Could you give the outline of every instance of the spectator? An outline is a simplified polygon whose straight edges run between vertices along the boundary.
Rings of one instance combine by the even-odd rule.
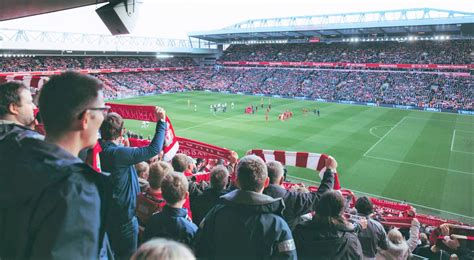
[[[102,151],[100,154],[102,169],[111,174],[108,188],[112,191],[109,195],[109,205],[107,217],[107,231],[110,237],[111,247],[114,253],[117,258],[130,258],[137,248],[138,232],[138,223],[135,214],[137,196],[140,190],[137,176],[134,164],[147,160],[158,154],[162,149],[166,129],[165,112],[161,107],[156,107],[155,111],[155,115],[158,121],[153,139],[147,147],[135,148],[119,146],[123,132],[123,120],[121,116],[116,113],[109,113],[106,117],[100,128],[102,138],[101,141]]]
[[[403,260],[408,258],[411,254],[411,253],[416,247],[419,241],[418,237],[419,233],[420,224],[416,218],[413,218],[410,229],[410,237],[407,242],[399,230],[395,228],[388,232],[388,250],[381,250],[376,254],[376,259],[398,259]]]
[[[163,178],[162,185],[162,191],[163,197],[166,201],[163,211],[153,215],[150,219],[145,229],[145,241],[155,237],[166,238],[172,239],[176,241],[184,243],[191,247],[195,234],[198,228],[188,217],[187,210],[182,207],[189,195],[188,188],[188,182],[185,176],[180,173],[170,173]]]
[[[326,171],[317,192],[302,193],[297,191],[291,191],[287,190],[282,186],[284,181],[284,169],[281,163],[276,161],[267,162],[268,175],[270,180],[270,185],[264,189],[263,193],[274,198],[282,198],[285,203],[285,208],[282,215],[292,229],[301,221],[300,217],[312,211],[314,206],[316,206],[319,201],[322,194],[327,191],[332,190],[334,183],[334,177],[332,172],[328,168]],[[332,162],[328,158],[326,167]]]
[[[193,213],[193,222],[199,225],[199,224],[211,208],[218,204],[220,200],[219,198],[229,192],[226,188],[229,182],[229,173],[226,167],[222,165],[218,165],[211,170],[210,175],[210,181],[211,187],[205,190],[193,200],[191,202],[191,206]]]
[[[367,224],[367,228],[361,231],[358,235],[358,237],[362,247],[364,259],[374,259],[377,252],[377,247],[378,247],[384,250],[388,249],[386,234],[385,230],[380,222],[374,220],[370,216],[373,212],[373,205],[369,198],[365,197],[358,197],[355,205],[358,215],[368,220]]]
[[[104,103],[101,83],[93,78],[74,72],[67,72],[50,78],[41,91],[39,102],[42,117],[46,131],[45,141],[32,138],[17,138],[19,149],[9,151],[15,154],[15,159],[2,166],[0,205],[2,213],[0,251],[0,258],[5,259],[96,259],[105,256],[107,243],[104,233],[103,176],[85,164],[77,157],[80,150],[92,146],[96,143],[98,130],[108,109]],[[30,118],[24,122],[29,122]]]
[[[316,209],[316,214],[312,220],[297,226],[294,233],[297,251],[300,259],[362,259],[362,248],[351,224],[343,217],[344,203],[344,199],[339,191],[328,191],[322,195]],[[333,171],[336,169],[333,167],[328,167]]]
[[[159,161],[151,164],[150,167],[149,183],[149,187],[146,191],[139,194],[137,198],[137,214],[138,220],[140,225],[144,227],[148,222],[149,218],[154,214],[162,210],[166,203],[162,195],[162,191],[161,187],[163,178],[174,171],[172,167],[168,162]]]
[[[170,240],[160,238],[151,240],[140,246],[136,253],[132,256],[131,260],[185,260],[194,260],[195,258],[190,249],[180,243]]]
[[[269,181],[266,166],[262,159],[254,155],[250,155],[242,158],[237,166],[237,182],[240,188],[222,196],[222,203],[214,207],[200,224],[200,229],[197,236],[196,253],[198,257],[216,259],[265,259],[269,258],[296,259],[296,251],[290,228],[280,215],[284,207],[283,199],[274,199],[262,193],[264,188],[268,185]]]
[[[23,84],[18,82],[8,82],[10,83],[0,84],[0,126],[2,126],[0,133],[4,133],[6,126],[13,124],[16,126],[21,126],[29,128],[33,128],[35,123],[34,112],[36,108],[32,98],[31,93],[27,87]]]
[[[149,176],[149,166],[147,162],[141,162],[137,164],[136,163],[135,167],[137,174],[140,187],[140,191],[145,191],[149,186],[148,178]]]

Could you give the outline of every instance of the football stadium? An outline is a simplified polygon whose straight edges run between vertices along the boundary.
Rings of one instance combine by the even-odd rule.
[[[297,259],[474,259],[474,12],[432,8],[416,8],[249,19],[230,25],[214,21],[216,30],[189,31],[187,39],[171,39],[130,35],[136,27],[141,1],[25,1],[21,3],[9,0],[1,3],[0,26],[0,202],[0,259],[20,258],[195,259],[205,258],[228,259],[286,258]],[[95,10],[110,34],[59,32],[4,28],[1,22],[81,7],[95,4]]]

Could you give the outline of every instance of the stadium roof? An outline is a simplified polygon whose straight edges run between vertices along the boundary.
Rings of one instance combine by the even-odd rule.
[[[347,38],[354,37],[413,36],[449,35],[454,38],[469,35],[474,35],[474,13],[426,8],[412,9],[336,14],[277,18],[248,20],[219,30],[189,33],[189,37],[196,38],[217,43],[232,43],[242,41],[248,41],[306,39],[314,39],[318,41],[340,41]]]
[[[90,5],[99,4],[97,3],[114,2],[118,0],[66,0],[68,1],[60,0],[2,0],[0,3],[0,21],[2,21],[35,15],[42,14],[75,8]]]

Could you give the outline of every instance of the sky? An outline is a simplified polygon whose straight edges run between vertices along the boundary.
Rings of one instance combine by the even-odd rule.
[[[373,11],[427,7],[470,12],[474,12],[474,0],[352,0],[221,0],[138,0],[142,2],[137,23],[132,35],[165,38],[182,39],[187,37],[188,32],[214,30],[223,28],[250,19],[299,16],[367,11]],[[110,34],[94,10],[99,6],[92,6],[8,21],[0,22],[0,28],[7,28],[62,32],[75,32],[99,34]]]

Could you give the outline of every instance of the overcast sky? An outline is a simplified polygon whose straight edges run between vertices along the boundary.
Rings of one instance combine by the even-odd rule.
[[[194,0],[140,0],[144,2],[140,9],[140,13],[134,35],[168,38],[186,38],[188,32],[220,29],[245,20],[251,19],[310,15],[383,10],[415,8],[426,7],[470,12],[474,12],[474,0],[468,0],[335,0]],[[47,31],[109,34],[108,30],[94,11],[97,6],[90,6],[71,10],[2,22],[0,22],[0,28],[29,29]]]

